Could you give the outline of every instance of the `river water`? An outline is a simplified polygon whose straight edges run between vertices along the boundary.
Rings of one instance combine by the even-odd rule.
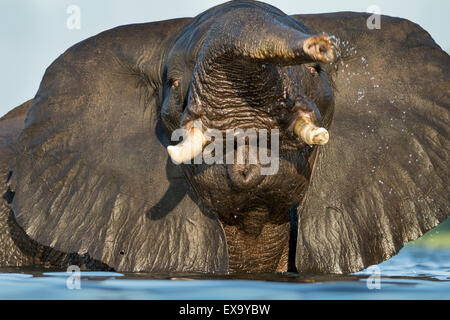
[[[244,274],[229,276],[207,276],[200,274],[169,274],[160,275],[139,273],[127,274],[108,272],[81,272],[81,280],[78,282],[66,272],[52,272],[27,268],[0,268],[0,299],[168,299],[194,300],[199,299],[229,300],[252,299],[280,299],[284,300],[301,299],[450,299],[450,250],[437,250],[407,246],[397,256],[376,266],[355,274],[342,276],[325,276],[303,275],[289,273],[283,274]]]

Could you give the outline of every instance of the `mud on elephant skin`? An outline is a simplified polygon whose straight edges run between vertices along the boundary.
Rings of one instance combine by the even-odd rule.
[[[7,183],[0,187],[4,196],[0,209],[0,265],[46,264],[56,266],[82,263],[88,268],[112,268],[119,271],[176,272],[258,272],[291,271],[315,273],[351,273],[395,256],[405,243],[415,239],[449,217],[448,198],[448,116],[450,84],[450,59],[423,29],[407,20],[382,16],[382,29],[369,31],[366,26],[367,14],[346,12],[328,14],[288,16],[270,5],[251,1],[235,1],[212,8],[196,17],[124,26],[101,33],[70,48],[48,68],[34,100],[0,119],[1,170]],[[279,130],[279,169],[276,175],[260,175],[261,164],[173,164],[192,158],[192,149],[201,152],[206,146],[204,135],[207,128],[224,133],[231,129]],[[181,144],[169,141],[172,133],[181,127],[192,133]],[[191,126],[200,121],[201,129]]]

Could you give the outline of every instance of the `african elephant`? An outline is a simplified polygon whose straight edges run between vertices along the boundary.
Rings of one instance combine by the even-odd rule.
[[[105,32],[74,45],[48,67],[34,99],[2,118],[0,123],[2,186],[3,199],[0,209],[0,265],[44,264],[63,267],[75,263],[94,269],[109,268],[120,271],[225,273],[242,271],[261,272],[350,273],[393,257],[407,242],[417,238],[449,217],[448,181],[450,58],[421,27],[404,19],[381,16],[381,29],[367,29],[368,14],[351,12],[289,16],[264,2],[233,1],[213,8],[195,17],[123,26]],[[211,128],[223,134],[233,129],[276,131],[280,148],[270,152],[279,163],[275,174],[262,174],[263,164],[259,158],[255,163],[203,162],[186,164],[212,144],[205,132]],[[187,133],[182,142],[173,141],[172,134],[181,128]],[[269,153],[269,145],[259,147]]]

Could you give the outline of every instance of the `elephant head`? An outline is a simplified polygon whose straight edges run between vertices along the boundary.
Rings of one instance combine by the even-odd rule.
[[[33,240],[61,251],[86,254],[120,271],[193,271],[210,272],[249,271],[352,272],[382,261],[399,251],[405,242],[415,239],[448,217],[448,116],[449,58],[421,28],[407,21],[383,16],[382,30],[367,30],[365,14],[347,13],[299,16],[289,16],[266,4],[249,1],[235,1],[211,9],[193,19],[182,19],[118,27],[81,42],[64,53],[48,68],[30,110],[20,138],[9,184],[15,195],[9,202],[19,224]],[[251,152],[245,152],[244,163],[236,162],[235,137],[222,141],[214,151],[231,157],[231,161],[191,162],[192,158],[205,153],[212,142],[208,134],[211,130],[220,135],[252,129],[267,132],[276,139],[269,142],[258,136],[259,151],[276,158],[277,170],[264,174],[265,163],[258,157],[250,161]],[[186,133],[182,142],[170,141],[179,128]],[[249,151],[251,136],[243,150]]]

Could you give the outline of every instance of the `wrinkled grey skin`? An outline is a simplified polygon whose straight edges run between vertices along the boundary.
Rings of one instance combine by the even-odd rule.
[[[381,30],[367,30],[366,25],[367,14],[347,13],[289,16],[264,3],[240,1],[217,6],[193,19],[181,19],[118,27],[81,42],[68,50],[48,68],[35,99],[0,119],[0,169],[7,183],[1,186],[4,197],[0,205],[0,265],[23,265],[40,264],[64,267],[70,264],[78,264],[91,269],[161,272],[295,271],[313,273],[345,273],[357,271],[395,255],[406,242],[416,239],[448,217],[448,116],[450,84],[450,59],[422,28],[406,20],[383,16]],[[253,127],[280,130],[280,169],[277,175],[261,177],[250,166],[224,165],[174,165],[168,157],[166,149],[172,131],[195,119],[200,119],[208,127],[222,130]],[[336,62],[328,64],[300,50],[294,59],[278,49],[284,44],[289,47],[323,33],[336,36]],[[306,111],[331,133],[328,145],[310,147],[292,134],[292,119]]]

